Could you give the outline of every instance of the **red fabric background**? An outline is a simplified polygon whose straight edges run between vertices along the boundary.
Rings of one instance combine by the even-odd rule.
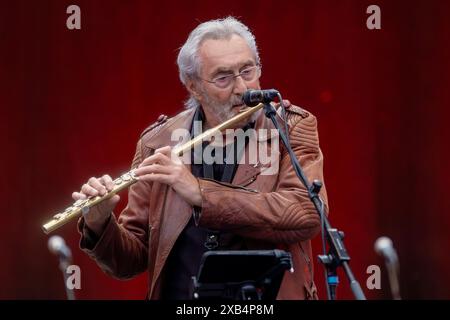
[[[179,81],[175,62],[177,51],[198,22],[231,14],[241,18],[254,31],[260,48],[263,65],[262,87],[279,89],[284,97],[314,113],[318,118],[322,150],[325,155],[325,174],[330,203],[332,224],[344,230],[354,272],[364,289],[367,280],[366,267],[379,264],[383,272],[382,290],[364,290],[369,298],[390,298],[382,260],[372,251],[376,237],[387,235],[393,239],[400,256],[402,293],[405,298],[450,298],[449,257],[447,253],[450,203],[446,186],[449,176],[448,118],[449,114],[449,3],[445,1],[233,1],[212,2],[208,1],[55,1],[0,1],[0,84],[2,169],[1,186],[0,298],[64,298],[64,290],[56,259],[46,248],[47,237],[39,230],[42,223],[72,202],[70,196],[89,176],[107,173],[116,176],[129,167],[140,132],[162,113],[172,115],[181,110],[186,93]],[[73,250],[75,262],[82,269],[82,289],[76,293],[79,298],[141,299],[145,296],[146,282],[145,274],[129,282],[121,282],[104,275],[89,258],[79,250],[75,223],[58,230]],[[382,9],[382,30],[372,31],[366,28],[366,6],[375,3]],[[66,28],[66,7],[74,3],[81,7],[82,29],[71,31]],[[338,298],[352,298],[346,278],[341,274]],[[317,280],[324,299],[322,267],[316,264]],[[319,254],[320,240],[317,236],[313,244]]]

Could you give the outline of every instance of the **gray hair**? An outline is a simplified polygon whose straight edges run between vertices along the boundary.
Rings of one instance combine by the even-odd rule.
[[[198,53],[200,46],[205,40],[212,39],[217,40],[224,39],[228,39],[235,34],[241,36],[247,43],[254,55],[257,64],[260,64],[260,60],[258,50],[254,36],[251,32],[248,27],[234,17],[229,16],[223,19],[211,20],[200,24],[191,32],[187,40],[181,48],[177,60],[179,71],[179,77],[182,83],[186,86],[188,80],[193,79],[198,76],[200,68],[200,63]],[[193,108],[199,106],[199,101],[191,95],[185,103],[186,108]]]

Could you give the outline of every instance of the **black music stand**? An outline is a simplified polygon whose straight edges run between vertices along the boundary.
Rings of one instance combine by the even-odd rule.
[[[208,251],[203,256],[197,277],[192,277],[193,283],[192,296],[195,300],[212,299],[239,300],[275,300],[285,271],[292,269],[292,261],[290,253],[280,250],[252,250],[248,251]]]

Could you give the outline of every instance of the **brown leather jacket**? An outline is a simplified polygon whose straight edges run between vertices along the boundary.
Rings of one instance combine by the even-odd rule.
[[[320,219],[307,195],[306,190],[295,175],[288,156],[280,142],[279,171],[273,175],[261,175],[262,165],[240,164],[231,185],[210,180],[199,179],[202,196],[202,207],[198,225],[209,228],[231,232],[244,237],[247,249],[282,249],[291,252],[293,260],[294,273],[286,272],[277,299],[317,299],[316,288],[313,281],[313,270],[311,246],[310,240],[320,231]],[[159,299],[165,262],[177,238],[190,219],[194,209],[165,184],[139,182],[130,187],[127,206],[117,220],[113,215],[100,238],[91,249],[87,244],[87,231],[81,218],[79,222],[79,230],[82,235],[80,246],[107,274],[120,279],[127,279],[147,270],[149,279],[148,299]],[[288,103],[287,112],[291,144],[309,180],[318,179],[323,180],[323,158],[319,145],[316,118],[308,112]],[[132,168],[136,167],[157,148],[175,144],[171,139],[171,133],[178,128],[190,129],[195,110],[187,110],[172,118],[162,117],[145,131],[138,142]],[[273,125],[261,110],[256,122],[255,129],[265,128],[272,129]],[[328,213],[326,192],[323,186],[321,195]],[[270,142],[274,135],[269,134],[256,139]]]

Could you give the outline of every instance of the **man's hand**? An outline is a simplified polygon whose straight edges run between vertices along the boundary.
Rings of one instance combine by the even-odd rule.
[[[89,212],[84,216],[86,226],[98,236],[102,234],[104,228],[112,212],[120,199],[119,195],[115,195],[110,198],[103,201],[97,205],[90,208]],[[91,196],[102,196],[113,189],[114,185],[113,181],[109,175],[105,175],[100,178],[91,177],[86,184],[83,185],[80,192],[73,192],[71,197],[75,200],[83,200]]]
[[[201,206],[201,197],[200,188],[197,180],[182,162],[179,157],[171,153],[172,148],[168,146],[156,150],[155,153],[144,160],[135,171],[135,175],[141,180],[154,182],[155,181],[169,185],[186,201],[193,206]]]

